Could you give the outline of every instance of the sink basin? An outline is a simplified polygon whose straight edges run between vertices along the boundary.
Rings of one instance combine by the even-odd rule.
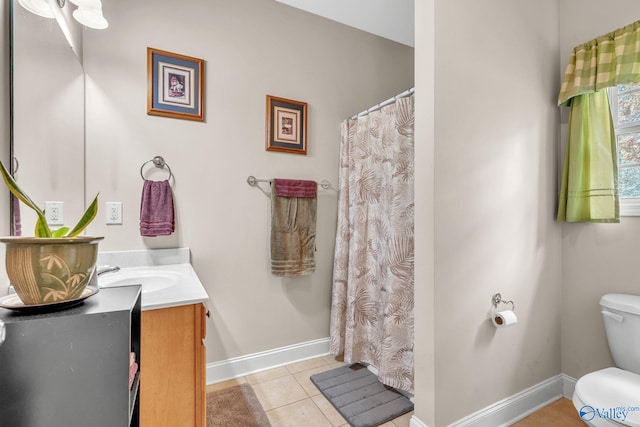
[[[190,262],[190,252],[188,248],[163,249],[103,252],[98,253],[98,265],[101,271],[114,270],[108,267],[120,267],[119,271],[105,272],[96,278],[98,287],[108,287],[141,285],[141,310],[148,310],[159,309],[208,302],[209,296]]]
[[[124,269],[119,272],[113,273],[108,273],[98,278],[98,285],[103,288],[110,287],[134,285],[142,285],[141,292],[143,294],[155,292],[175,286],[179,285],[182,275],[173,271],[146,269]]]

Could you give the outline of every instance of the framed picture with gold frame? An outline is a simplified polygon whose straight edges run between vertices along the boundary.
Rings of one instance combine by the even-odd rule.
[[[203,95],[204,75],[204,61],[205,60],[147,47],[148,96],[147,101],[147,114],[173,118],[200,121],[204,121],[204,99]]]
[[[266,151],[276,151],[306,155],[307,153],[307,103],[273,96],[267,94],[266,101]]]

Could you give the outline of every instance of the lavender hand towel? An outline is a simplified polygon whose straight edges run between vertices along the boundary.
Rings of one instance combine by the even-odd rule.
[[[296,197],[315,198],[317,194],[317,183],[314,181],[299,180],[283,179],[273,179],[276,195],[283,197]]]
[[[276,276],[292,277],[311,274],[315,271],[315,260],[314,256],[316,231],[317,183],[313,181],[274,179],[272,183],[272,189],[271,250],[271,264],[272,274]]]
[[[140,214],[140,235],[149,237],[170,235],[174,232],[175,226],[173,194],[168,180],[160,181],[155,181],[145,180],[143,187]]]

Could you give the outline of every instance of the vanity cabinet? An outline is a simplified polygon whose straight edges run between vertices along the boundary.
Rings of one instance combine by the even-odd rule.
[[[205,427],[205,347],[203,342],[206,332],[206,309],[201,303],[147,310],[142,311],[141,364],[145,367],[141,374],[141,388],[140,417],[141,425],[145,427],[163,427],[186,426]]]
[[[139,426],[139,375],[135,378],[132,388],[129,388],[129,370],[130,352],[134,352],[140,361],[141,294],[139,285],[104,289],[76,306],[56,311],[40,313],[30,311],[16,312],[0,308],[0,319],[5,325],[6,336],[0,347],[0,425],[15,427],[55,427],[88,426],[96,427]]]

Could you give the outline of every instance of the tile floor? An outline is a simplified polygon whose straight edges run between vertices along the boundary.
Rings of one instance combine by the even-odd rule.
[[[243,383],[251,384],[267,415],[273,427],[349,427],[342,417],[324,397],[309,379],[311,375],[338,367],[344,364],[335,360],[333,356],[324,356],[260,372],[236,379],[207,386],[208,392]],[[411,412],[386,423],[380,427],[409,427],[410,419],[413,413]]]

